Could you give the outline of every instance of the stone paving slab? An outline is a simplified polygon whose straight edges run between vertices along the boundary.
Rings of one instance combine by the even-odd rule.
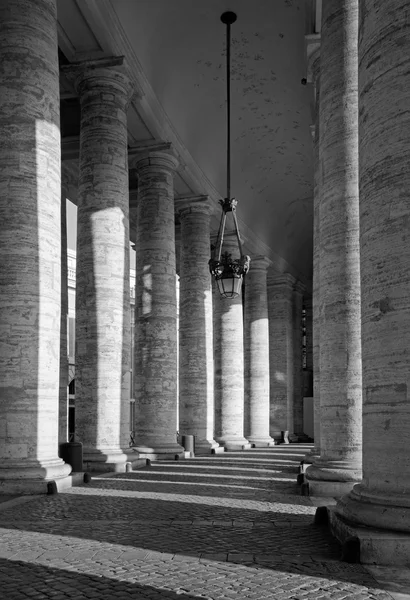
[[[340,545],[324,530],[313,526],[314,507],[308,498],[300,497],[297,485],[279,477],[270,480],[266,472],[286,474],[292,470],[296,480],[298,458],[295,446],[288,455],[285,448],[275,447],[267,451],[253,450],[175,462],[155,463],[145,469],[110,477],[98,476],[87,486],[70,489],[58,495],[35,497],[29,501],[0,504],[0,600],[53,599],[95,600],[156,599],[259,600],[263,599],[286,600],[409,600],[392,595],[398,591],[389,589],[388,574],[384,573],[384,582],[364,567],[340,562]],[[292,468],[286,462],[281,472],[284,456],[290,456]]]

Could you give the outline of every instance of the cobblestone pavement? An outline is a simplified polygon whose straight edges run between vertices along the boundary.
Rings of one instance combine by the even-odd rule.
[[[57,495],[22,498],[0,504],[0,600],[78,599],[115,600],[129,599],[232,600],[252,599],[299,600],[390,600],[394,597],[363,566],[339,562],[339,545],[326,531],[313,525],[314,508],[309,498],[301,497],[296,482],[297,465],[307,446],[292,445],[258,449],[179,461],[156,462],[145,468],[121,475],[95,477],[89,485],[70,489]]]

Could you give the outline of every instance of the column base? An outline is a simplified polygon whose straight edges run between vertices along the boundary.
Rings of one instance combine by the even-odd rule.
[[[336,510],[341,517],[351,523],[355,524],[359,527],[369,527],[382,530],[386,530],[391,532],[396,531],[401,534],[405,533],[410,535],[410,498],[406,495],[384,495],[372,493],[362,484],[354,486],[349,495],[339,500]]]
[[[222,446],[228,451],[233,450],[243,450],[250,449],[251,445],[247,439],[243,437],[233,438],[235,437],[220,437],[222,438],[217,438],[217,442]]]
[[[123,450],[127,457],[126,468],[126,472],[129,472],[131,470],[142,468],[146,466],[147,462],[146,458],[140,458],[137,454],[132,448],[128,448]]]
[[[408,567],[410,563],[410,533],[402,533],[390,530],[384,530],[376,528],[362,527],[350,522],[341,516],[338,512],[338,507],[327,507],[330,530],[333,536],[337,538],[342,545],[343,559],[349,562],[359,562],[362,564],[373,564],[389,566],[404,566]]]
[[[224,453],[224,448],[219,445],[215,440],[201,440],[199,441],[195,441],[195,455],[208,455],[220,453]]]
[[[318,481],[311,481],[308,477],[308,472],[305,473],[306,482],[308,485],[308,495],[316,497],[325,497],[338,498],[350,492],[355,484],[355,482]]]
[[[98,450],[94,449],[90,450],[84,447],[83,454],[83,467],[85,471],[102,473],[107,472],[125,473],[126,469],[127,456],[121,449],[110,449]]]
[[[305,470],[305,480],[309,487],[309,496],[332,497],[340,497],[348,493],[352,490],[354,485],[360,482],[362,477],[362,471],[356,465],[349,461],[330,461],[319,458]]]
[[[272,447],[276,445],[275,440],[269,436],[248,436],[247,440],[251,445],[253,447],[257,448],[261,448]]]
[[[169,460],[185,458],[185,449],[176,442],[170,442],[168,443],[138,444],[133,447],[132,450],[137,453],[139,458],[143,458],[153,460]]]
[[[67,464],[59,458],[48,461],[33,461],[31,465],[28,461],[14,462],[6,467],[0,468],[0,495],[17,494],[26,495],[52,493],[68,488],[72,486],[71,466]]]

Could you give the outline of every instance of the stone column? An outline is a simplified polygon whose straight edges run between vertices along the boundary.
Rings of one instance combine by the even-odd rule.
[[[252,257],[251,269],[246,277],[245,296],[245,428],[246,439],[255,447],[265,447],[274,445],[274,441],[269,434],[270,393],[269,362],[269,331],[267,285],[267,270],[271,263],[269,259],[263,256]]]
[[[61,171],[58,58],[56,8],[56,0],[9,0],[0,4],[0,54],[2,58],[0,66],[0,211],[0,317],[1,337],[0,360],[0,489],[5,494],[43,493],[47,491],[47,482],[54,480],[58,487],[71,484],[70,469],[58,456],[58,442],[61,273]]]
[[[330,0],[323,5],[323,23],[321,36],[320,97],[319,115],[320,127],[319,159],[321,164],[320,221],[320,399],[321,455],[306,472],[310,495],[338,496],[351,489],[361,478],[361,411],[362,407],[360,291],[358,156],[358,99],[357,56],[358,0]]]
[[[291,275],[286,273],[268,280],[269,345],[270,375],[270,435],[277,441],[281,441],[283,432],[293,433],[293,323],[292,300],[295,278]]]
[[[173,179],[178,162],[169,144],[165,144],[135,158],[134,165],[138,174],[138,205],[136,243],[136,309],[135,332],[135,390],[136,404],[135,449],[142,456],[164,458],[177,454],[183,456],[183,449],[176,442],[177,380],[177,336],[174,202]]]
[[[320,49],[318,49],[311,58],[312,72],[312,78],[315,89],[315,122],[313,130],[314,164],[314,215],[313,238],[313,269],[312,302],[312,340],[313,362],[313,403],[314,414],[313,418],[314,422],[314,447],[307,457],[311,461],[316,457],[320,457],[320,204],[321,182],[321,169],[319,157],[319,141],[320,137],[319,114],[320,92]]]
[[[66,200],[67,196],[65,187],[63,184],[61,187],[61,309],[60,332],[60,372],[59,389],[59,444],[67,443],[68,439],[68,390],[69,368],[68,345],[68,334],[67,330],[68,324],[68,274],[67,251],[67,231]]]
[[[214,424],[213,340],[212,313],[212,286],[208,263],[210,256],[210,217],[214,207],[205,195],[177,200],[176,205],[180,215],[181,229],[180,280],[179,347],[179,435],[195,435],[195,453],[209,453],[220,445],[213,440]]]
[[[306,288],[299,280],[295,285],[293,293],[293,366],[294,370],[293,391],[294,394],[293,405],[294,431],[295,435],[303,434],[303,377],[302,354],[302,321],[303,297]]]
[[[121,394],[122,398],[121,403],[120,445],[124,452],[129,452],[130,446],[130,430],[131,432],[130,415],[131,383],[131,322],[130,281],[130,257],[131,247],[128,239],[128,247],[124,257],[124,281],[123,312],[124,316],[123,323],[122,352],[122,377]]]
[[[214,374],[215,396],[215,439],[228,450],[246,448],[250,448],[250,443],[244,438],[244,351],[242,294],[234,299],[225,299],[219,293],[215,282],[213,288],[214,320]],[[225,233],[223,250],[231,253],[234,258],[239,256],[238,242],[235,233]]]
[[[312,318],[312,296],[309,297],[304,297],[305,317],[305,340],[306,348],[305,346],[306,357],[305,368],[303,374],[304,397],[313,397],[313,370],[312,325],[313,327]]]
[[[177,441],[179,444],[179,397],[180,399],[179,393],[180,389],[179,382],[179,374],[180,354],[179,350],[180,344],[180,336],[179,332],[180,324],[180,277],[177,273],[175,277],[176,293],[176,325],[177,335],[176,339],[177,355],[177,368],[176,383],[177,381],[176,390],[177,403],[176,412],[175,429],[177,433]],[[176,244],[176,253],[179,247]]]
[[[380,550],[378,562],[393,561],[397,564],[409,564],[409,536],[402,536],[398,544],[392,532],[410,533],[410,405],[409,401],[410,343],[410,244],[409,217],[410,173],[408,167],[410,159],[409,117],[410,95],[410,73],[404,57],[410,56],[410,38],[404,34],[407,16],[402,3],[397,0],[375,6],[374,1],[366,0],[362,3],[359,39],[359,99],[360,179],[362,322],[363,381],[363,479],[341,503],[338,510],[352,522],[372,528],[394,530],[373,544]],[[370,537],[374,540],[374,530],[368,530]]]
[[[127,436],[127,444],[122,445],[124,449],[127,447],[126,451],[129,461],[133,460],[132,455],[136,455],[132,447],[135,440],[135,383],[136,379],[135,370],[135,353],[134,349],[135,337],[135,279],[130,282],[130,305],[129,309],[130,319],[130,375],[129,388],[130,390],[128,406],[129,419],[128,426],[128,435],[124,408],[124,419],[122,419],[122,437],[125,441],[125,436]],[[135,247],[137,224],[138,190],[134,170],[130,168],[130,185],[132,185],[129,190],[129,213],[130,235],[131,246],[130,249],[130,266],[135,266]],[[131,284],[133,289],[131,294]]]
[[[123,410],[123,357],[128,351],[128,344],[124,338],[124,328],[129,309],[129,215],[126,112],[131,93],[131,85],[121,70],[122,59],[111,58],[75,66],[76,82],[81,104],[80,155],[79,179],[76,287],[76,441],[82,442],[85,469],[99,471],[125,471],[126,456],[121,448],[121,422]]]

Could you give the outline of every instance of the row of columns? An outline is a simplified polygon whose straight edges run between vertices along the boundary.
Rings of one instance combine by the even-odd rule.
[[[269,263],[264,257],[256,257],[246,288],[247,308],[243,316],[242,298],[229,302],[212,293],[209,265],[211,205],[205,196],[177,201],[182,230],[181,258],[180,365],[178,377],[178,359],[173,178],[179,162],[169,143],[134,152],[132,163],[138,175],[136,234],[135,391],[136,400],[135,447],[129,448],[130,329],[129,314],[129,186],[127,136],[127,108],[133,93],[121,56],[64,66],[80,97],[81,111],[78,205],[76,312],[76,441],[82,442],[86,469],[123,471],[131,456],[182,454],[175,432],[179,383],[179,419],[181,433],[196,435],[198,451],[211,452],[221,446],[233,448],[273,444],[269,425],[272,381],[268,370],[274,351],[269,349],[270,324],[280,312],[273,296],[268,299],[267,274]],[[62,485],[69,480],[70,467],[58,457],[58,443],[67,440],[66,335],[66,252],[65,192],[61,185],[59,110],[59,73],[55,0],[9,0],[0,7],[0,21],[6,24],[1,42],[4,48],[1,76],[0,125],[2,144],[0,150],[2,260],[0,264],[2,349],[0,357],[2,392],[0,407],[0,484],[8,491],[38,491],[51,479]],[[283,388],[280,402],[286,407],[274,433],[293,429],[293,366],[296,355],[292,308],[289,303],[287,331],[273,338],[287,360],[270,371]],[[292,294],[295,282],[289,275],[286,294]],[[27,62],[26,46],[34,60]],[[244,436],[244,410],[248,428]]]
[[[316,412],[315,447],[312,466],[305,471],[311,495],[340,497],[334,513],[356,525],[408,533],[410,529],[409,481],[404,474],[410,466],[408,380],[410,362],[408,350],[409,312],[409,270],[408,197],[410,178],[406,164],[410,157],[409,126],[409,74],[404,58],[410,55],[410,39],[403,37],[404,16],[400,0],[392,0],[385,6],[370,0],[364,0],[359,7],[358,0],[329,0],[323,4],[320,49],[310,57],[316,93],[313,308],[314,388]]]

